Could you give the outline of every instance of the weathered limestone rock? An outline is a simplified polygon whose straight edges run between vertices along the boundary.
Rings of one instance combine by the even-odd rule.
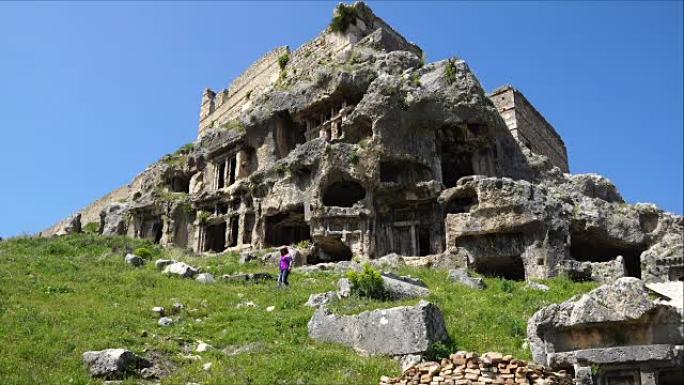
[[[129,207],[127,204],[117,202],[113,202],[104,208],[100,214],[101,220],[101,226],[100,226],[102,235],[122,235],[126,234],[127,226],[127,217],[126,217]]]
[[[261,272],[263,273],[242,273],[227,275],[222,275],[222,279],[229,281],[262,281],[273,280],[276,278],[269,273]]]
[[[372,260],[370,262],[373,267],[377,269],[397,269],[405,266],[403,257],[395,253],[391,253],[380,258]]]
[[[482,278],[477,278],[471,277],[468,273],[467,269],[461,268],[459,269],[454,269],[449,271],[448,278],[452,281],[465,285],[472,288],[481,290],[485,288],[485,285]]]
[[[162,273],[168,275],[175,275],[184,278],[191,278],[198,274],[199,270],[183,262],[174,262],[174,263],[167,265],[164,269]]]
[[[57,232],[57,235],[62,235],[78,233],[82,232],[81,220],[82,214],[78,213],[66,219],[64,226],[63,226],[61,230]]]
[[[161,326],[168,327],[166,326],[171,326],[174,322],[174,320],[172,318],[168,317],[161,317],[158,321],[158,325]]]
[[[429,295],[430,292],[424,282],[416,278],[405,276],[400,276],[387,272],[383,272],[381,276],[383,280],[383,286],[389,295],[390,299],[398,300],[402,299],[422,297]]]
[[[308,300],[305,304],[305,306],[317,308],[324,305],[328,304],[331,302],[339,299],[337,292],[333,291],[327,291],[329,292],[315,294],[311,294]]]
[[[422,354],[428,351],[434,343],[445,340],[447,333],[441,311],[434,305],[426,301],[422,301],[417,305],[370,311],[350,316],[337,316],[325,307],[319,307],[308,324],[309,336],[319,341],[340,343],[352,347],[361,354],[366,355],[386,354],[391,355]]]
[[[133,266],[138,267],[143,266],[145,262],[142,258],[136,255],[128,253],[125,257],[125,262]]]
[[[624,264],[623,256],[619,256],[613,260],[605,262],[582,262],[571,260],[567,260],[562,262],[559,270],[561,274],[564,274],[576,281],[584,281],[591,280],[603,283],[609,283],[626,275],[626,268]]]
[[[210,273],[199,273],[195,278],[196,281],[203,284],[211,284],[215,282],[214,276]]]
[[[346,298],[350,296],[352,291],[353,286],[351,282],[348,278],[343,278],[339,279],[337,284],[338,288],[337,295],[341,298]]]
[[[637,278],[625,277],[610,284],[604,285],[578,298],[573,298],[563,303],[551,305],[536,312],[528,322],[528,340],[535,361],[552,368],[576,367],[576,373],[579,368],[597,365],[601,370],[601,375],[606,382],[612,375],[611,370],[622,368],[625,364],[636,370],[635,374],[677,368],[684,354],[684,334],[682,330],[682,316],[676,308],[653,302],[643,282]]]
[[[178,262],[176,260],[164,259],[159,259],[155,261],[155,268],[158,270],[163,270],[168,266]]]
[[[100,351],[90,351],[83,353],[83,360],[88,369],[91,376],[111,380],[122,379],[127,375],[136,373],[140,370],[152,366],[150,362],[132,352],[125,349],[107,349]]]

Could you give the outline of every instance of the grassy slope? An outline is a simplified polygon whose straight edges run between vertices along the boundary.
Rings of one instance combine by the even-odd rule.
[[[201,285],[193,281],[162,276],[151,263],[140,269],[129,267],[123,261],[120,250],[126,245],[137,247],[145,242],[118,237],[106,238],[89,234],[48,239],[14,239],[0,243],[0,347],[0,379],[2,384],[77,384],[98,383],[89,378],[81,362],[83,351],[122,347],[141,353],[146,349],[162,352],[179,367],[163,384],[184,384],[190,381],[206,384],[375,384],[381,375],[396,375],[400,369],[394,360],[385,357],[363,358],[344,346],[318,343],[308,339],[306,326],[313,310],[302,305],[310,294],[333,289],[338,275],[321,273],[305,276],[295,273],[291,278],[292,289],[285,291],[277,290],[273,284],[252,284],[221,282],[211,285]],[[538,308],[593,288],[591,284],[575,284],[562,279],[550,280],[551,291],[544,293],[524,289],[524,283],[487,278],[488,290],[480,292],[449,283],[443,271],[405,269],[405,273],[423,278],[433,292],[430,299],[442,308],[454,344],[442,347],[444,353],[456,348],[477,351],[497,350],[524,358],[530,353],[522,348],[527,318]],[[178,250],[154,249],[154,257],[184,259],[217,275],[239,271],[276,271],[255,265],[239,266],[235,254],[212,257],[183,256]],[[254,352],[228,356],[218,350],[202,354],[202,361],[190,361],[181,357],[184,340],[196,345],[195,340],[203,340],[220,349],[257,342],[263,346]],[[156,325],[157,318],[150,310],[154,305],[170,308],[176,300],[187,305],[172,327],[163,328]],[[358,301],[358,310],[390,305]],[[252,300],[258,307],[237,309],[236,304]],[[202,371],[202,363],[213,362],[211,372]],[[266,312],[267,306],[276,306],[273,312]],[[142,336],[143,329],[149,332],[147,337]]]

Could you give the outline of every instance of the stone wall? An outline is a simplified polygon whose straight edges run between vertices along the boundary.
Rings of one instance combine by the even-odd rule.
[[[199,133],[200,138],[206,133],[207,129],[238,117],[244,106],[248,105],[250,100],[259,92],[277,80],[280,72],[278,61],[279,57],[289,52],[288,46],[282,46],[270,51],[254,63],[231,83],[228,88],[218,93],[208,89],[204,92],[200,114]]]
[[[451,355],[449,359],[443,359],[440,363],[434,362],[427,362],[416,365],[405,371],[400,377],[394,378],[383,376],[379,385],[417,385],[421,384],[440,385],[469,385],[492,384],[525,385],[529,384],[560,385],[570,385],[574,383],[572,376],[564,371],[552,372],[538,365],[530,364],[523,360],[516,359],[509,355],[504,356],[500,353],[485,353],[481,358],[477,353],[458,352]]]
[[[497,89],[488,95],[489,99],[493,102],[512,134],[520,143],[536,153],[548,157],[552,164],[558,167],[564,172],[569,172],[569,168],[566,148],[562,139],[555,130],[525,97],[521,92],[509,85]]]

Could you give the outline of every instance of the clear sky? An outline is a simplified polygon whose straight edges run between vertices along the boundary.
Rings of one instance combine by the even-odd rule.
[[[0,228],[0,236],[37,232],[132,179],[149,164],[195,138],[202,90],[207,86],[219,91],[263,53],[283,44],[295,48],[318,34],[329,22],[335,2],[260,3],[103,3],[0,3]],[[682,213],[683,107],[682,2],[389,2],[370,2],[375,12],[406,37],[423,48],[430,62],[455,55],[466,60],[488,91],[508,82],[519,88],[558,130],[567,145],[572,173],[597,172],[613,180],[629,202],[654,202],[667,210]]]

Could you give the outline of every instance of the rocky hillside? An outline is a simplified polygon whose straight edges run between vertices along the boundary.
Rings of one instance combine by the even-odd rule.
[[[335,290],[337,281],[346,273],[331,270],[312,272],[294,270],[289,290],[278,290],[274,280],[250,280],[220,277],[240,273],[276,273],[274,265],[264,265],[257,260],[240,265],[239,255],[231,253],[209,257],[201,257],[176,249],[160,248],[145,241],[121,237],[104,237],[97,235],[69,235],[50,239],[23,238],[0,241],[0,342],[4,347],[0,359],[0,375],[3,384],[95,384],[101,381],[91,377],[82,360],[83,353],[111,348],[125,348],[153,363],[157,371],[148,374],[165,384],[377,384],[382,376],[400,375],[400,362],[387,356],[363,357],[344,345],[318,342],[308,336],[307,324],[316,310],[306,305],[311,294]],[[537,310],[549,304],[559,302],[595,287],[594,283],[578,283],[558,278],[543,282],[551,288],[544,292],[519,282],[485,277],[486,290],[473,289],[447,279],[447,270],[401,267],[395,273],[420,278],[431,291],[426,298],[440,308],[451,340],[435,347],[432,357],[447,357],[458,350],[499,351],[524,359],[532,358],[525,342],[527,319]],[[181,260],[215,277],[215,282],[204,284],[196,280],[164,275],[154,264],[157,259]],[[418,303],[418,299],[378,300],[352,298],[331,308],[341,314],[355,314],[366,310]],[[136,267],[124,260],[126,247],[148,249],[143,267]],[[160,310],[155,307],[164,307],[163,315],[171,320],[168,325],[160,324]]]

